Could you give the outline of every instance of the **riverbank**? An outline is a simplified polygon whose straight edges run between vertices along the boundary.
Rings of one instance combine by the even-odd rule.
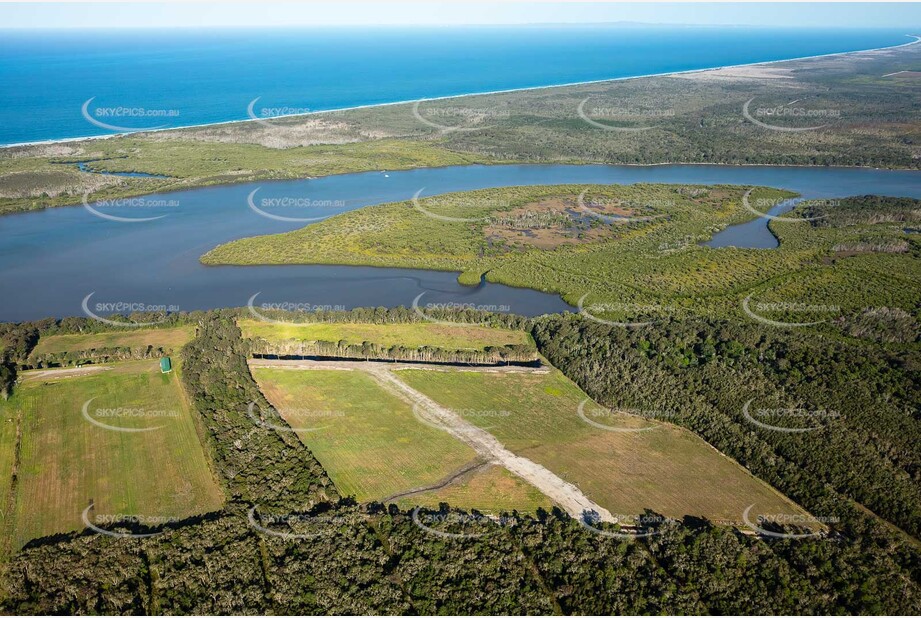
[[[591,281],[580,277],[581,260],[591,257],[571,238],[536,238],[534,242],[559,242],[559,249],[522,251],[521,258],[537,276],[546,271],[548,255],[572,253],[570,275],[576,286],[524,281],[534,289],[511,288],[494,282],[517,284],[524,279],[510,273],[510,257],[484,255],[461,233],[462,245],[438,247],[440,239],[452,239],[473,224],[444,225],[412,207],[411,197],[424,187],[420,197],[422,208],[439,215],[446,193],[475,190],[477,195],[497,195],[499,209],[511,193],[525,194],[540,185],[570,185],[577,193],[594,186],[634,196],[629,199],[667,208],[670,197],[658,194],[686,187],[722,185],[735,193],[739,218],[709,217],[695,223],[703,240],[712,237],[716,223],[727,225],[756,217],[740,206],[741,192],[750,187],[775,185],[813,199],[869,194],[919,197],[918,172],[839,169],[703,166],[528,166],[514,165],[425,169],[385,174],[376,172],[314,179],[200,188],[158,196],[148,211],[134,206],[103,208],[106,213],[129,217],[163,216],[155,221],[127,223],[99,219],[80,207],[23,214],[3,220],[2,254],[30,256],[0,267],[0,294],[5,300],[1,319],[16,320],[82,315],[81,302],[92,292],[91,304],[121,301],[189,310],[243,306],[256,293],[255,305],[286,302],[319,307],[410,306],[421,293],[418,304],[424,313],[430,305],[452,303],[530,315],[572,310]],[[662,232],[671,237],[653,245],[655,260],[640,260],[632,276],[639,291],[656,289],[643,279],[660,266],[693,256],[703,270],[675,280],[683,286],[697,285],[718,261],[727,272],[743,271],[751,283],[769,278],[773,268],[782,268],[773,250],[695,248],[697,238],[684,238],[683,225]],[[336,246],[323,242],[323,254],[295,242],[288,255],[280,255],[279,233],[322,234],[344,217],[363,217],[369,222],[339,237],[338,244],[359,246],[382,233],[372,214],[394,208],[374,204],[402,204],[408,229],[384,237],[380,248],[405,259],[396,263],[389,255],[365,255],[365,266],[337,266],[331,264],[356,263],[361,254],[343,261]],[[210,267],[199,263],[203,252],[249,235],[240,248],[265,242],[272,252],[248,257],[245,251],[227,262],[253,264],[276,262],[277,266]],[[723,310],[740,312],[734,292],[746,290],[745,285],[729,294],[700,292],[702,308],[714,294]],[[489,270],[488,283],[475,287],[459,285],[456,273]],[[432,251],[399,251],[399,243],[435,243]],[[492,235],[505,242],[530,242],[510,236],[508,230],[496,229]],[[438,266],[425,255],[442,253],[442,271],[419,270]],[[267,213],[293,219],[279,221],[254,212],[248,201]],[[289,265],[322,258],[330,265]],[[617,302],[626,302],[639,293],[628,289]],[[319,223],[305,220],[346,213]],[[651,305],[659,301],[644,296],[637,304]],[[716,276],[710,283],[718,287],[727,280]],[[566,303],[555,294],[571,291]],[[478,216],[461,212],[461,219]]]
[[[543,163],[646,165],[670,163],[787,166],[831,166],[910,169],[921,167],[921,123],[913,110],[914,76],[897,72],[921,62],[921,45],[911,44],[899,48],[779,62],[740,71],[722,69],[662,77],[654,77],[426,102],[416,113],[440,123],[473,123],[460,130],[440,130],[417,120],[412,105],[402,104],[262,122],[251,122],[114,137],[110,139],[8,148],[0,151],[0,213],[78,204],[86,197],[91,201],[201,187],[259,181],[315,178],[337,174],[472,164]],[[824,126],[813,130],[773,131],[748,121],[742,113],[747,102],[754,101],[753,114],[785,105],[812,92],[800,104],[806,112],[825,113]],[[123,178],[81,172],[58,163],[91,160],[98,172],[137,172],[170,178]],[[782,129],[808,129],[816,122],[791,114],[768,119]],[[611,131],[584,121],[578,113],[581,104],[583,113]],[[480,117],[458,113],[460,101],[465,109],[481,111]],[[866,104],[868,94],[873,94],[873,106]]]

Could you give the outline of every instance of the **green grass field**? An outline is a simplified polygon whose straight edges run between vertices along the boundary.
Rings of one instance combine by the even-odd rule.
[[[444,487],[401,498],[394,501],[400,508],[409,509],[419,506],[436,508],[443,502],[468,509],[475,509],[482,512],[493,512],[516,509],[520,512],[536,512],[537,508],[551,509],[553,505],[550,500],[538,490],[501,466],[490,465],[462,477]]]
[[[11,491],[12,479],[15,463],[17,432],[19,425],[19,416],[18,411],[0,401],[0,564],[4,563],[12,548],[10,540],[14,529],[15,519],[15,505],[11,498]]]
[[[173,351],[177,350],[191,339],[194,333],[194,327],[190,325],[172,328],[148,329],[104,332],[89,334],[52,335],[41,338],[30,356],[38,356],[43,354],[82,351],[104,348],[129,347],[133,348],[147,346],[161,347],[167,350]]]
[[[431,323],[386,324],[322,323],[287,325],[272,324],[251,319],[242,319],[237,321],[245,338],[262,338],[270,342],[289,340],[302,341],[326,341],[360,345],[365,342],[370,342],[383,346],[401,345],[407,347],[419,347],[428,346],[454,350],[467,349],[481,350],[489,346],[516,344],[534,346],[527,332],[477,326],[454,326]]]
[[[445,433],[416,420],[410,406],[382,388],[368,375],[360,371],[253,368],[253,374],[267,398],[297,433],[301,440],[315,455],[343,495],[354,495],[358,501],[379,500],[414,489],[437,485],[477,460],[477,455],[471,448]],[[473,475],[466,489],[463,481],[442,490],[399,500],[402,505],[437,504],[443,495],[458,498],[456,505],[497,512],[514,509],[529,511],[543,504],[533,488],[517,479],[488,473],[482,480]],[[470,487],[477,488],[501,487],[501,491],[471,495]]]
[[[503,411],[509,414],[470,415],[469,420],[489,431],[512,451],[543,465],[564,479],[575,484],[592,499],[615,514],[635,515],[648,508],[670,517],[689,515],[705,516],[715,521],[740,522],[743,511],[750,504],[756,504],[755,513],[802,513],[798,507],[691,433],[671,425],[630,417],[597,416],[598,407],[590,402],[586,404],[586,415],[612,427],[655,428],[638,432],[617,432],[595,427],[579,419],[578,406],[586,397],[578,387],[556,371],[546,374],[515,374],[401,370],[396,373],[401,380],[448,408]]]
[[[20,423],[22,435],[17,485],[9,539],[14,549],[37,537],[84,528],[81,513],[91,500],[96,505],[91,521],[103,521],[107,518],[137,516],[154,522],[159,518],[182,518],[220,508],[224,494],[213,477],[180,384],[179,366],[170,374],[160,374],[158,362],[144,360],[80,369],[26,371],[12,397],[0,404],[4,427],[1,433],[4,454],[14,450],[16,422]],[[111,427],[151,430],[130,432],[104,428],[90,422],[83,415],[84,404],[90,418]],[[0,460],[0,469],[8,480],[8,454]]]

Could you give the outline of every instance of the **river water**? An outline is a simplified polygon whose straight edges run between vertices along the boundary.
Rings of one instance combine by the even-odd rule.
[[[659,183],[764,185],[796,191],[806,198],[832,198],[868,194],[921,198],[921,172],[836,168],[703,166],[505,165],[501,166],[463,166],[395,172],[373,172],[294,181],[280,181],[204,188],[147,196],[115,208],[96,208],[99,213],[156,220],[129,223],[101,218],[80,205],[0,217],[0,320],[13,321],[83,315],[84,298],[89,309],[100,315],[146,306],[188,310],[244,306],[257,293],[254,304],[286,304],[295,308],[410,305],[421,292],[420,303],[456,303],[532,316],[571,308],[556,295],[486,283],[474,288],[458,285],[455,273],[404,269],[334,266],[285,266],[205,267],[198,258],[218,244],[242,237],[294,230],[306,224],[302,221],[281,221],[261,216],[250,208],[247,197],[256,189],[253,204],[279,204],[264,209],[277,216],[304,218],[322,217],[369,205],[410,199],[419,190],[426,196],[455,191],[517,185],[598,183]],[[726,229],[708,243],[712,246],[776,247],[764,218]]]

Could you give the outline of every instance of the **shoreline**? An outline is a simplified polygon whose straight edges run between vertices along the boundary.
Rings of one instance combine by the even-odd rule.
[[[406,100],[384,103],[376,103],[324,110],[311,111],[298,114],[281,115],[268,118],[250,118],[155,129],[140,129],[136,131],[119,132],[106,135],[76,137],[34,141],[0,145],[0,151],[15,148],[25,148],[37,146],[84,142],[136,135],[176,131],[273,120],[308,117],[323,114],[331,114],[364,109],[405,105],[418,102],[451,100],[461,98],[534,91],[559,88],[616,82],[646,78],[675,76],[746,67],[751,67],[837,56],[892,50],[921,43],[921,35],[905,34],[916,40],[896,45],[876,48],[831,53],[785,59],[763,61],[686,70],[655,73],[623,77],[599,79],[540,86],[525,87]]]
[[[542,162],[530,163],[511,161],[490,163],[479,162],[455,165],[443,165],[394,169],[385,169],[338,173],[321,176],[308,176],[293,178],[277,178],[247,181],[243,183],[231,182],[209,185],[197,185],[131,194],[125,197],[142,197],[154,195],[166,196],[177,193],[198,191],[244,184],[290,182],[328,178],[351,175],[399,173],[420,170],[436,170],[454,167],[548,166],[572,166],[576,167],[589,166],[622,167],[633,168],[675,166],[706,166],[718,168],[774,168],[861,170],[872,170],[884,172],[921,174],[921,168],[900,168],[838,165],[779,164],[759,163],[668,162],[650,163],[612,163],[592,161],[574,162]],[[63,208],[73,208],[83,206],[81,201],[71,203],[28,209],[0,212],[0,219],[13,216],[30,214]],[[99,172],[84,172],[94,174]]]

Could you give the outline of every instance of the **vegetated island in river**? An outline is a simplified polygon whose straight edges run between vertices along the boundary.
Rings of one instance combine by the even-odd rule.
[[[808,200],[768,225],[780,243],[777,249],[711,248],[700,245],[720,229],[757,217],[749,208],[778,203],[794,195],[789,192],[760,187],[637,184],[633,185],[576,185],[513,187],[457,193],[368,207],[344,213],[291,232],[241,239],[219,246],[201,257],[205,264],[340,264],[459,271],[459,282],[474,286],[481,280],[561,294],[564,300],[601,320],[640,323],[686,315],[729,317],[807,323],[845,333],[861,328],[868,307],[885,307],[896,313],[886,318],[899,333],[892,341],[913,342],[918,330],[912,315],[921,300],[918,226],[921,220],[919,199],[866,196],[834,200]],[[835,307],[834,314],[810,315],[811,305]]]

